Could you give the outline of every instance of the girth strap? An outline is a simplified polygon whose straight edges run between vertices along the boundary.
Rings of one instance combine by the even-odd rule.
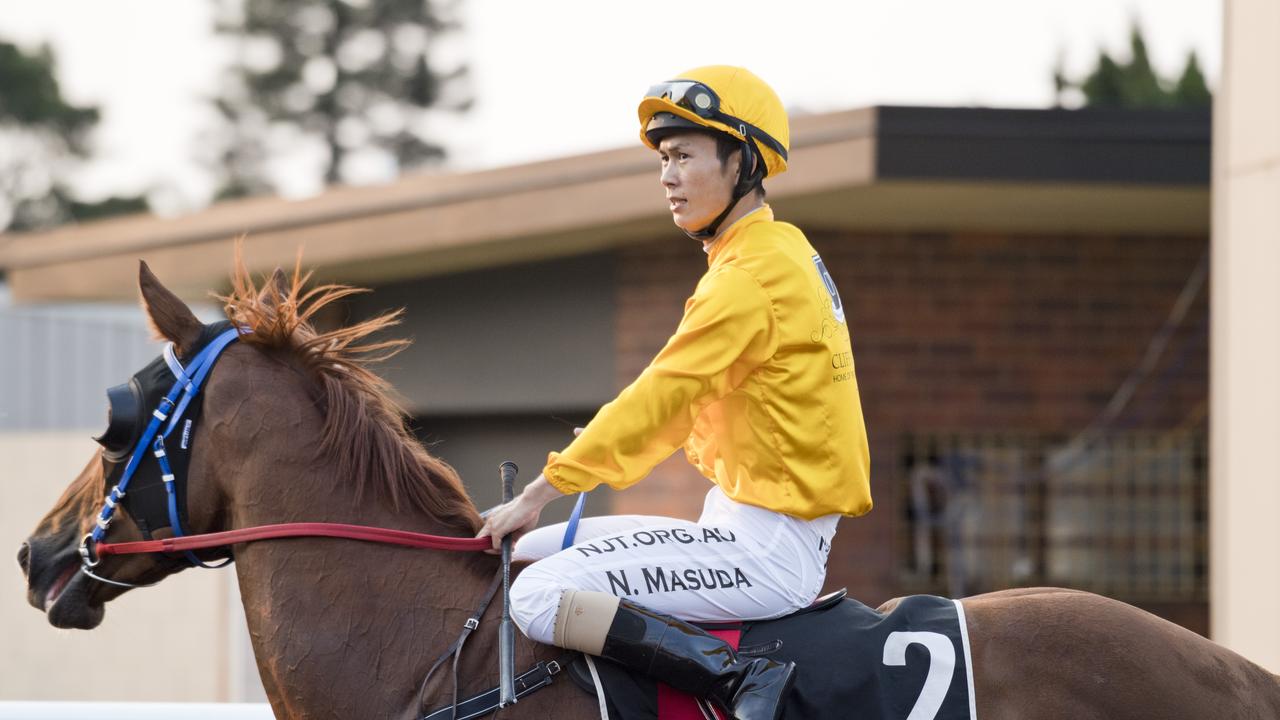
[[[480,620],[486,611],[503,579],[503,574],[500,568],[482,598],[479,608],[464,622],[464,627],[460,635],[433,663],[421,684],[417,707],[422,708],[425,704],[428,684],[433,674],[449,657],[453,656],[452,673],[452,705],[441,710],[451,710],[455,713],[452,717],[456,720],[458,705],[458,689],[457,672],[463,646],[471,633],[478,628]]]
[[[425,705],[427,688],[432,675],[452,656],[452,703],[423,716],[423,720],[466,720],[488,714],[500,708],[500,688],[495,687],[460,703],[458,699],[458,667],[463,647],[470,634],[475,630],[502,583],[503,573],[501,567],[483,596],[478,608],[465,622],[461,634],[432,664],[421,684],[418,701],[419,709]],[[518,699],[550,684],[554,676],[567,666],[568,661],[574,653],[569,653],[556,660],[538,663],[534,668],[515,678],[515,694]]]
[[[487,691],[472,697],[457,705],[441,708],[425,716],[420,720],[471,720],[491,713],[499,709],[500,688],[494,687]],[[533,668],[515,678],[516,698],[520,699],[552,683],[554,676],[560,673],[575,653],[568,653],[555,660],[540,662]]]

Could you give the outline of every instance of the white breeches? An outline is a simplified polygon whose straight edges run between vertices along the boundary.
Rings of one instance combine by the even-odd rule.
[[[514,546],[514,560],[534,560],[510,586],[512,619],[529,638],[546,644],[552,641],[558,604],[565,589],[605,592],[681,619],[698,622],[721,622],[779,617],[810,604],[819,595],[825,579],[826,561],[839,516],[834,514],[809,521],[729,500],[717,486],[707,496],[698,522],[654,516],[622,515],[581,519],[574,546],[561,551],[565,522],[538,529],[522,537]]]

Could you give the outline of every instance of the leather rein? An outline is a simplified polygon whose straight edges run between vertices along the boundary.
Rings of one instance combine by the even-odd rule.
[[[173,553],[213,548],[268,539],[296,537],[326,537],[351,539],[417,548],[467,552],[482,551],[492,546],[489,538],[465,538],[433,535],[378,527],[336,523],[300,522],[257,526],[226,531],[142,541],[96,544],[97,556],[162,552]]]

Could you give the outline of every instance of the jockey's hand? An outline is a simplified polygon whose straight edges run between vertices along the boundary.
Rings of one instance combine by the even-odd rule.
[[[485,517],[485,524],[475,537],[490,537],[492,541],[492,549],[485,551],[491,554],[500,554],[502,539],[510,534],[514,540],[537,526],[541,511],[551,500],[565,496],[547,481],[541,473],[534,481],[524,488],[522,492],[511,501],[496,507]]]

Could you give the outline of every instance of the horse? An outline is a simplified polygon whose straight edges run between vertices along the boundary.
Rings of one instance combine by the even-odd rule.
[[[201,425],[194,434],[186,489],[187,531],[203,533],[292,521],[344,522],[470,539],[482,523],[455,470],[426,451],[407,429],[406,415],[369,364],[404,346],[406,341],[384,338],[399,312],[322,332],[313,321],[317,311],[359,290],[344,286],[310,287],[300,270],[255,282],[238,253],[224,310],[243,335],[226,349],[205,385]],[[434,657],[453,641],[494,577],[500,560],[491,554],[438,552],[326,537],[301,537],[236,544],[231,551],[260,677],[277,718],[419,718],[435,707],[447,706],[451,689],[445,673],[423,682]],[[985,720],[1280,718],[1280,678],[1207,639],[1124,603],[1093,594],[1055,587],[999,591],[961,599],[970,640],[977,715]],[[31,602],[55,627],[90,629],[102,622],[105,605],[127,589],[94,580],[82,567],[77,544],[93,527],[113,462],[97,452],[18,551]],[[157,336],[183,354],[203,332],[201,322],[141,263],[139,277],[142,304]],[[498,684],[496,602],[471,637],[457,669],[458,697],[470,697]],[[599,716],[598,702],[567,681],[559,681],[496,712],[502,718],[588,718]],[[191,565],[179,555],[101,556],[93,574],[132,584],[154,583]],[[517,638],[516,671],[561,657],[563,651]],[[138,540],[143,532],[128,512],[120,512],[110,531],[112,541]],[[886,613],[900,601],[896,598],[878,608]]]

